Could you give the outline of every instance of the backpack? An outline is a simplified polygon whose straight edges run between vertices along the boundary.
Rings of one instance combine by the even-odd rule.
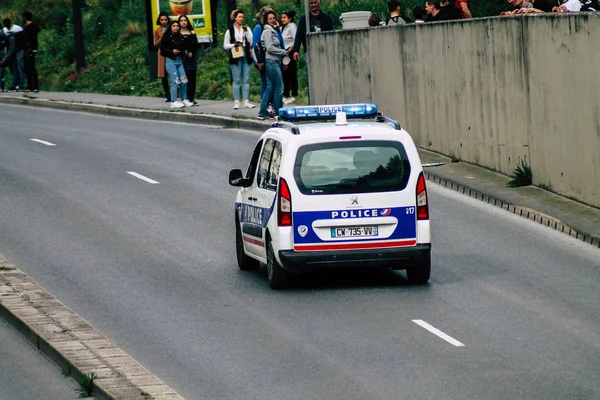
[[[266,54],[266,50],[262,41],[263,40],[258,40],[257,44],[251,49],[254,61],[258,64],[264,64],[265,62]],[[261,32],[262,34],[262,30],[261,28]]]

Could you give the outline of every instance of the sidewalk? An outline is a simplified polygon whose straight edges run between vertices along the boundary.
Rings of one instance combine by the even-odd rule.
[[[423,163],[444,162],[443,166],[426,168],[427,179],[505,209],[570,235],[600,248],[600,210],[532,186],[517,188],[509,188],[505,185],[511,178],[464,162],[451,162],[450,158],[420,148],[420,153]],[[19,104],[104,114],[161,120],[219,125],[224,127],[263,131],[270,125],[270,121],[259,121],[255,119],[259,108],[233,110],[233,101],[197,100],[199,106],[177,110],[170,110],[170,104],[159,98],[107,95],[83,93],[44,92],[36,93],[16,93],[0,93],[0,103]]]

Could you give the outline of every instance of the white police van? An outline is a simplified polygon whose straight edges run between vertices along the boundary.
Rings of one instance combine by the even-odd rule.
[[[405,269],[410,284],[424,284],[429,280],[431,240],[427,190],[421,162],[412,138],[397,122],[381,115],[374,104],[348,104],[319,106],[285,107],[280,110],[278,119],[259,139],[245,174],[239,169],[230,170],[229,181],[231,185],[240,187],[235,202],[236,251],[239,268],[243,270],[255,269],[260,263],[266,264],[268,281],[272,289],[285,288],[294,273],[336,267],[352,267]]]

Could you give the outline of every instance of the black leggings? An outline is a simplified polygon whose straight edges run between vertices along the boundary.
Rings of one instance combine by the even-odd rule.
[[[161,78],[163,87],[167,101],[171,101],[170,91],[170,87],[169,85],[167,75],[165,70],[165,75]]]
[[[190,102],[194,102],[195,100],[196,87],[197,71],[196,69],[192,70],[186,70],[185,72],[188,80],[187,89],[187,97]]]
[[[38,75],[36,67],[36,53],[30,52],[26,50],[27,55],[25,57],[25,72],[27,79],[27,89],[32,91],[35,90],[39,90],[39,86]]]
[[[291,60],[286,69],[283,70],[283,81],[284,85],[283,96],[286,97],[290,97],[290,91],[292,97],[298,97],[298,88],[297,65],[297,61]]]

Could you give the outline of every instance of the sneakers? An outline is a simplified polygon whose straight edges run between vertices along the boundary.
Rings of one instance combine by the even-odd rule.
[[[187,99],[185,99],[182,101],[185,106],[188,107],[192,107],[193,105],[193,103]]]
[[[244,104],[244,108],[249,108],[247,109],[255,108],[255,105],[251,103],[247,100],[245,100]]]
[[[296,97],[291,96],[293,97],[288,98],[288,100],[287,104],[289,104],[293,103],[296,99]]]
[[[234,110],[238,110],[240,107],[240,102],[236,100],[235,102],[234,100],[234,104],[233,108]]]
[[[177,101],[175,101],[171,103],[171,108],[173,109],[177,109],[185,107],[185,104],[183,102]]]
[[[270,104],[268,104],[267,108],[267,112],[272,113],[274,110],[273,106]]]
[[[257,118],[259,120],[265,120],[266,117],[261,115],[257,115],[256,119]]]

